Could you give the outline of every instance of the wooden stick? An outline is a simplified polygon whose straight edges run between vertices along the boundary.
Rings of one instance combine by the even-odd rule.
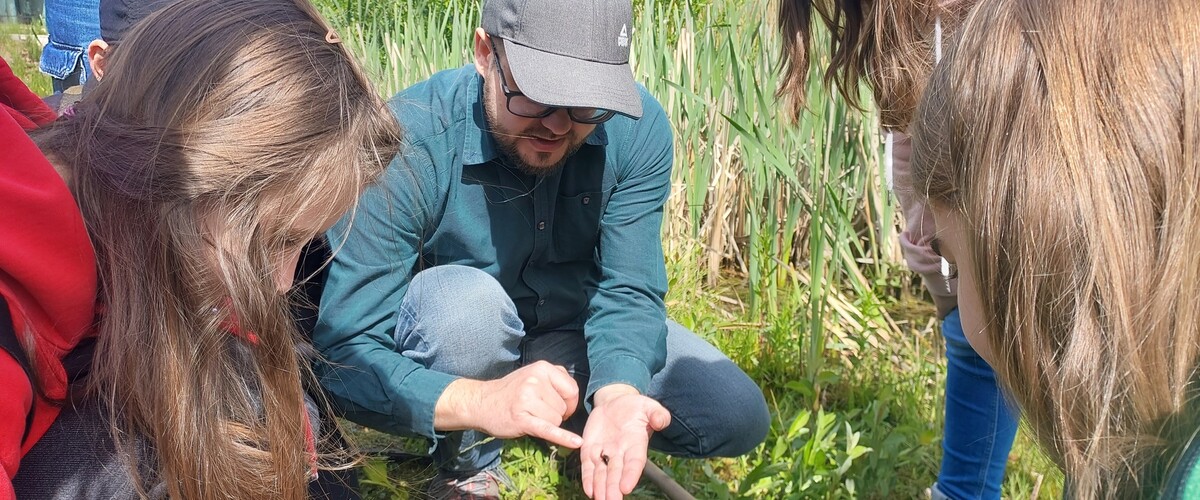
[[[656,465],[647,460],[642,476],[648,479],[670,500],[696,500],[694,497]]]

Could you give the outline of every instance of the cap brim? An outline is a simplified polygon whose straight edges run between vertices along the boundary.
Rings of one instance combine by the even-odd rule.
[[[550,106],[599,108],[611,110],[636,119],[642,117],[642,103],[629,63],[613,64],[583,60],[537,50],[506,40],[504,51],[513,78],[521,92],[536,102]]]

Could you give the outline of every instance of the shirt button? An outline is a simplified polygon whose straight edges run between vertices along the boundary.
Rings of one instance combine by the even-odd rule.
[[[542,306],[545,305],[546,300],[544,299],[542,299],[538,301],[538,306]]]
[[[545,221],[539,221],[537,224],[537,229],[540,230],[544,230],[546,225]]]
[[[588,196],[584,196],[582,199],[582,203],[585,205],[589,204],[590,202],[590,197]]]

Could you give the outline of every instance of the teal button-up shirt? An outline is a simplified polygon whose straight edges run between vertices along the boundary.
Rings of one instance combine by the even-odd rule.
[[[539,178],[504,164],[488,129],[482,105],[482,79],[470,64],[460,69],[443,71],[397,95],[389,104],[404,129],[405,145],[380,182],[365,192],[357,208],[327,233],[336,254],[324,289],[314,343],[330,363],[317,367],[322,384],[358,421],[392,432],[434,437],[433,410],[442,392],[456,377],[430,370],[398,353],[393,336],[400,303],[414,274],[431,266],[458,264],[481,269],[496,278],[514,302],[527,333],[580,328],[587,341],[591,375],[586,398],[605,385],[624,382],[645,393],[652,374],[664,366],[666,337],[664,297],[667,285],[661,241],[662,209],[669,193],[673,153],[671,128],[661,105],[641,87],[644,116],[638,121],[620,115],[597,127],[560,171]]]

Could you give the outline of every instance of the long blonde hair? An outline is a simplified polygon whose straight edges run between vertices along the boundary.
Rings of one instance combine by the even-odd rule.
[[[972,267],[982,301],[984,336],[995,354],[993,364],[1000,381],[1016,400],[1043,446],[1064,468],[1076,497],[1136,497],[1154,490],[1199,425],[1196,372],[1200,356],[1200,82],[1200,5],[1193,0],[983,0],[961,25],[956,40],[932,77],[914,123],[914,174],[917,188],[927,190],[930,203],[959,215]]]
[[[155,474],[174,498],[304,498],[312,463],[307,444],[302,378],[312,376],[297,349],[303,344],[289,314],[287,299],[276,291],[271,264],[293,241],[287,232],[300,214],[315,208],[332,216],[350,206],[364,187],[378,176],[399,147],[399,126],[349,54],[308,0],[180,0],[145,18],[113,51],[105,78],[76,107],[74,116],[57,123],[36,137],[45,152],[63,165],[96,248],[102,293],[98,343],[88,390],[113,411],[113,430],[127,457],[138,440],[150,446]]]

